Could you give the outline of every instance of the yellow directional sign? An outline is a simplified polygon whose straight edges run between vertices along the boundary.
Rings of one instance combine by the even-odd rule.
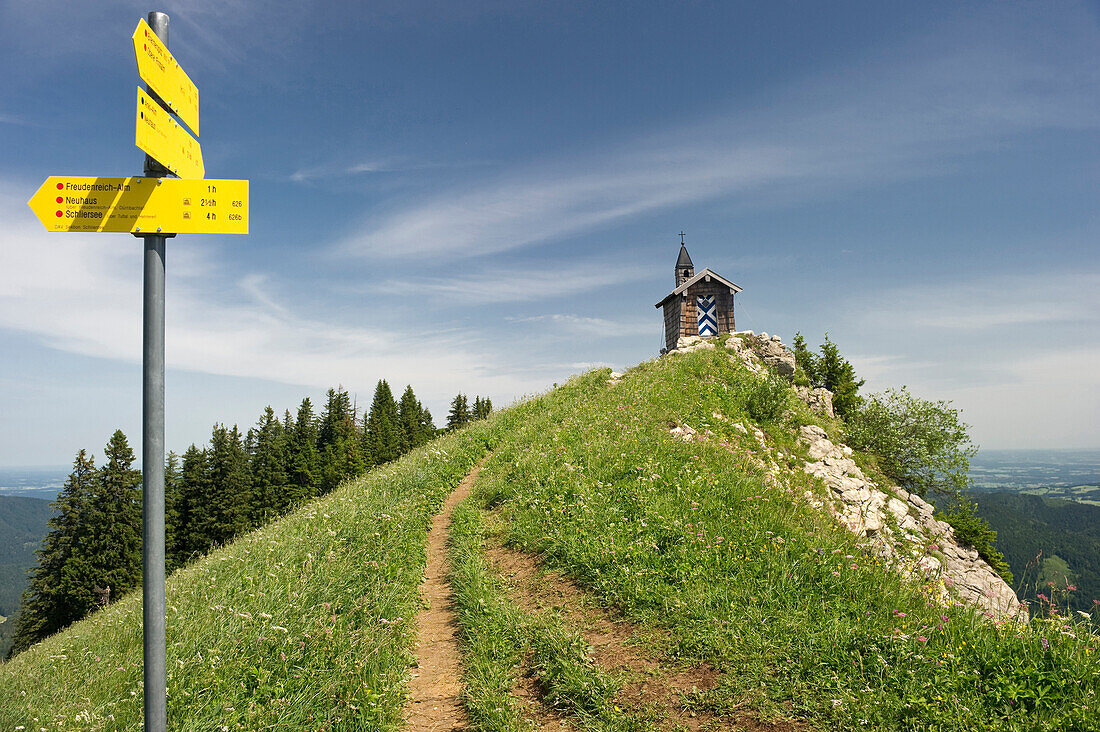
[[[151,97],[139,88],[137,92],[137,106],[135,136],[135,144],[177,176],[184,178],[203,178],[205,173],[200,144]]]
[[[132,37],[139,75],[176,115],[197,135],[199,134],[198,91],[196,87],[146,21],[141,19]]]
[[[194,233],[247,234],[249,225],[249,181],[243,180],[115,177],[50,176],[27,203],[46,229],[53,232],[128,232],[141,234]]]

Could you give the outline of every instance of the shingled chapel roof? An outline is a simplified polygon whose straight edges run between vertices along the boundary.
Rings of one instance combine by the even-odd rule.
[[[660,308],[670,299],[683,293],[693,285],[706,277],[707,281],[712,278],[730,288],[732,292],[737,293],[743,291],[740,287],[705,267],[702,271],[687,280],[676,288],[668,295],[659,302],[655,304],[655,308]],[[681,252],[681,259],[687,257],[687,250],[682,247]],[[682,266],[678,260],[677,269]],[[689,265],[690,267],[690,258],[688,258]]]

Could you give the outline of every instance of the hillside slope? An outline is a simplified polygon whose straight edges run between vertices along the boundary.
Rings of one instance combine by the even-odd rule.
[[[410,673],[420,673],[415,624],[429,519],[460,479],[489,451],[467,501],[455,509],[450,536],[450,580],[464,654],[461,698],[472,728],[485,730],[578,729],[1097,729],[1098,643],[1083,619],[1033,620],[1026,624],[977,612],[942,581],[950,563],[941,548],[908,541],[925,522],[920,502],[903,499],[906,509],[852,485],[862,502],[850,503],[812,465],[832,463],[844,480],[856,480],[833,420],[813,411],[739,355],[739,342],[648,361],[620,376],[599,370],[450,435],[358,480],[173,575],[169,583],[170,716],[175,729],[402,729]],[[124,728],[140,723],[140,599],[130,596],[0,667],[0,727]],[[845,513],[866,503],[877,507],[878,525],[865,512],[854,533]]]
[[[14,631],[15,616],[18,612],[22,593],[27,583],[27,571],[36,565],[35,551],[39,548],[47,530],[46,524],[52,512],[51,503],[42,499],[13,496],[0,496],[0,658],[6,657]]]

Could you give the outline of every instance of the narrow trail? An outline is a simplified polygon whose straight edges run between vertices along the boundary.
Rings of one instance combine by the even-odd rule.
[[[418,612],[416,620],[419,631],[417,647],[418,665],[408,685],[410,699],[406,713],[407,729],[413,732],[445,732],[468,729],[468,719],[459,697],[462,690],[457,618],[452,608],[452,593],[447,577],[449,570],[447,555],[447,542],[454,508],[469,495],[482,466],[483,461],[475,466],[448,498],[434,519],[428,537],[425,577],[419,588],[420,594],[427,607]]]

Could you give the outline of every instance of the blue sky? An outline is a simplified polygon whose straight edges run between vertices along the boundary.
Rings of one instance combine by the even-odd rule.
[[[739,284],[738,327],[819,341],[826,330],[874,391],[905,384],[925,398],[953,400],[985,447],[1100,447],[1100,257],[1097,253],[1100,176],[1100,16],[1096,3],[1060,3],[410,2],[369,3],[185,2],[160,5],[171,17],[170,48],[200,89],[201,138],[207,177],[251,180],[250,236],[179,236],[168,245],[167,443],[177,451],[207,439],[213,422],[252,424],[267,403],[281,411],[340,383],[367,404],[378,378],[413,387],[441,422],[455,392],[489,395],[499,407],[595,366],[627,367],[656,355],[663,338],[655,303],[670,291],[681,229],[697,268],[708,267]],[[3,1],[0,5],[0,290],[0,465],[66,464],[81,446],[98,454],[113,428],[140,438],[141,243],[119,234],[47,234],[25,204],[47,174],[134,175],[144,157],[133,145],[134,90],[139,84],[129,35],[150,6],[126,2],[62,3]]]

